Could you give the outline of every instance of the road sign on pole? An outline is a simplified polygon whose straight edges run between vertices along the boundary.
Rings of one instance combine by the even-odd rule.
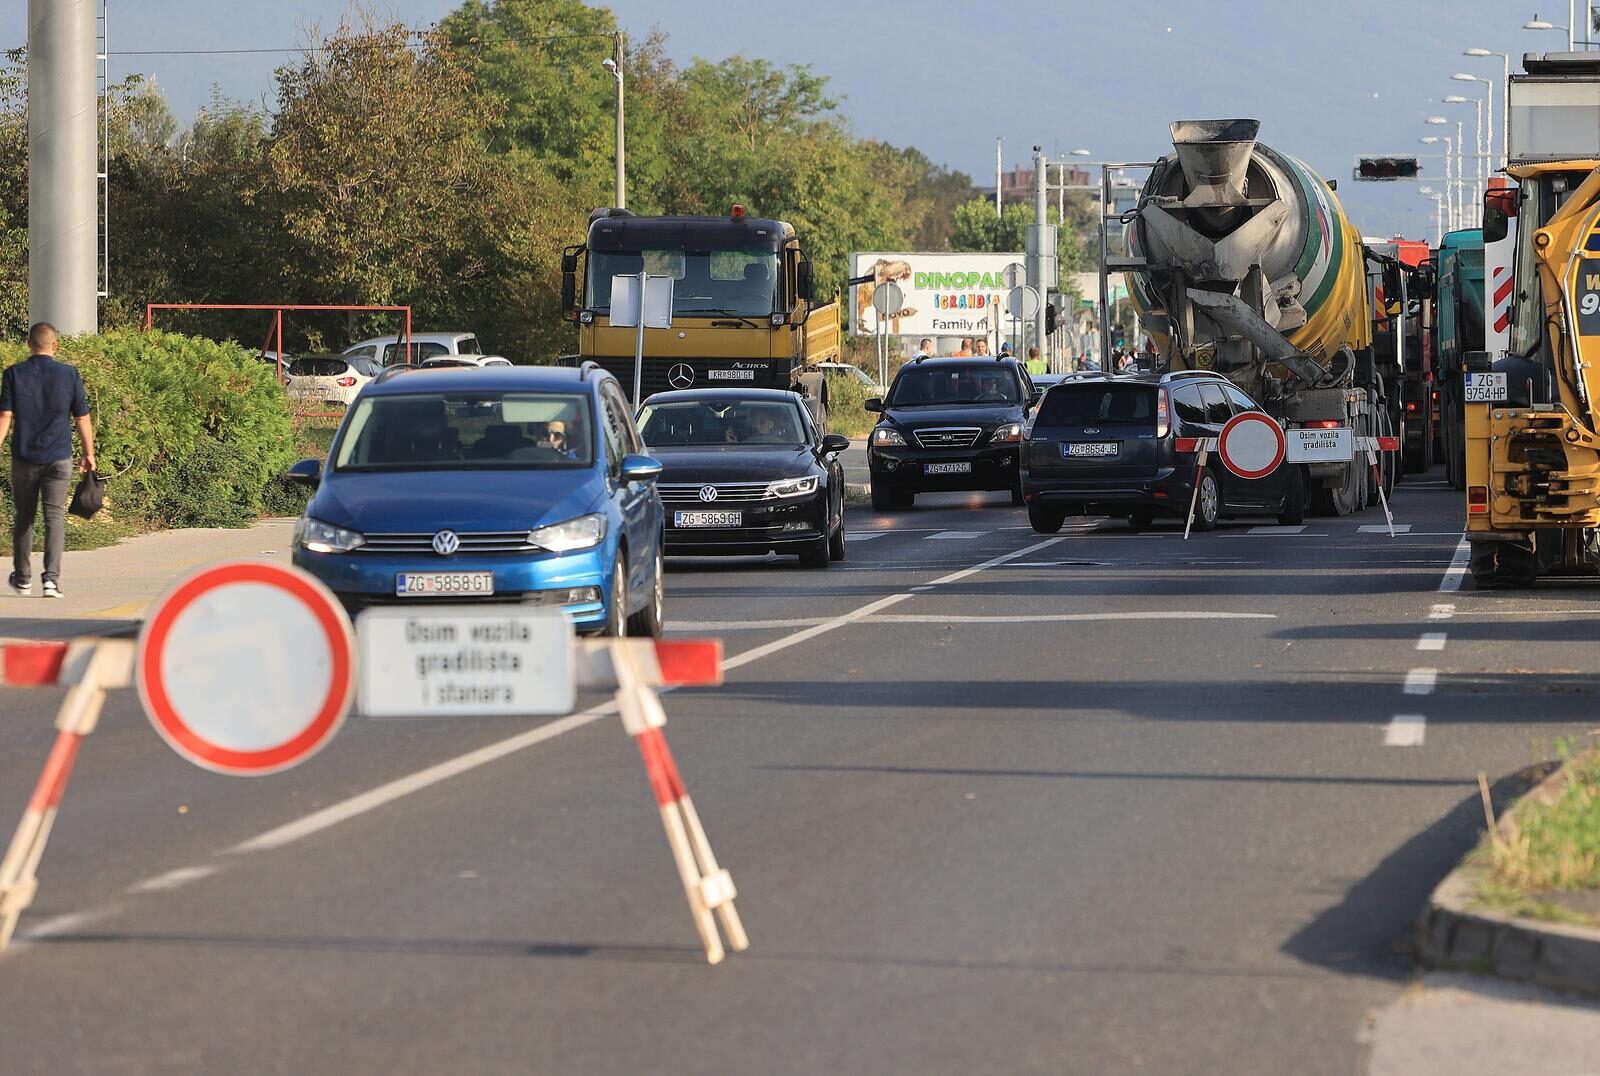
[[[1024,286],[1027,282],[1026,264],[1019,262],[1012,262],[1003,271],[1003,277],[1008,289],[1013,289]]]
[[[1286,439],[1282,428],[1277,421],[1260,412],[1245,412],[1231,418],[1220,431],[1218,451],[1220,460],[1231,473],[1243,479],[1250,480],[1262,478],[1272,473],[1283,462],[1286,452]]]
[[[1007,296],[1007,309],[1012,316],[1026,322],[1032,322],[1039,313],[1040,305],[1039,292],[1031,286],[1024,285],[1012,289]]]
[[[297,569],[260,561],[240,561],[208,567],[185,577],[155,605],[140,634],[133,676],[146,713],[158,733],[180,755],[199,766],[224,774],[257,775],[281,771],[310,757],[336,733],[350,708],[355,684],[355,648],[350,622],[340,603],[320,581]]]
[[[641,402],[644,329],[649,328],[670,328],[672,323],[673,291],[674,278],[670,276],[651,276],[645,270],[635,275],[615,275],[612,279],[610,325],[614,327],[633,327],[637,328],[633,401],[635,407]]]

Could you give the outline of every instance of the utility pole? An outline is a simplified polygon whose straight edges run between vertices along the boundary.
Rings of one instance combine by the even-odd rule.
[[[615,129],[615,203],[618,208],[626,208],[625,165],[625,113],[623,64],[625,47],[623,33],[618,29],[614,39],[614,53],[612,67],[616,82]]]
[[[1056,273],[1056,256],[1055,227],[1048,223],[1048,162],[1040,145],[1034,145],[1034,209],[1035,223],[1029,228],[1026,261],[1028,284],[1036,290],[1038,303],[1035,313],[1034,344],[1039,347],[1041,359],[1050,360],[1046,330],[1045,300]],[[1026,360],[1026,341],[1019,344],[1019,358]]]
[[[997,218],[1002,217],[1002,181],[1003,159],[1003,138],[996,137],[996,154],[995,158],[996,164],[995,209]]]
[[[97,15],[93,0],[28,0],[29,177],[29,320],[52,322],[64,336],[97,331],[98,250],[96,61]]]

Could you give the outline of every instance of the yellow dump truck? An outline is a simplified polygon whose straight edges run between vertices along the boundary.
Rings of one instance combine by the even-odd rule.
[[[826,419],[826,382],[816,363],[837,361],[842,347],[838,300],[819,304],[813,297],[812,267],[791,224],[747,215],[740,205],[724,217],[640,216],[623,209],[602,208],[591,214],[586,242],[563,251],[563,314],[578,325],[578,352],[562,362],[594,362],[618,377],[627,393],[633,390],[637,331],[611,325],[611,295],[615,278],[646,273],[673,279],[671,327],[644,329],[641,395],[694,387],[753,387],[787,389],[803,394],[814,416]]]

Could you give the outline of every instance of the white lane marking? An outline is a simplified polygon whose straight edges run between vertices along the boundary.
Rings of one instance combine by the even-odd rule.
[[[1437,668],[1414,668],[1407,673],[1402,692],[1407,695],[1424,695],[1431,694],[1435,687],[1437,679]]]
[[[1385,534],[1389,533],[1389,528],[1385,525],[1366,524],[1358,526],[1357,533],[1380,533]],[[1412,524],[1395,524],[1393,529],[1396,534],[1410,533]]]
[[[1201,611],[1153,611],[1065,614],[1008,615],[932,614],[876,614],[860,618],[855,624],[997,624],[1133,621],[1180,621],[1277,619],[1277,614],[1253,612]],[[735,621],[685,621],[672,623],[672,630],[693,633],[757,630],[814,626],[831,622],[822,618],[796,618],[792,619]]]
[[[1282,537],[1314,537],[1325,538],[1331,536],[1326,533],[1293,533],[1290,528],[1267,527],[1255,527],[1243,532],[1222,532],[1219,537],[1267,537],[1271,536]]]
[[[1385,729],[1385,745],[1405,747],[1423,745],[1425,736],[1426,720],[1425,715],[1415,714],[1400,714],[1394,716]]]
[[[12,939],[12,943],[4,953],[0,953],[0,960],[27,949],[32,942],[70,933],[113,916],[123,910],[120,904],[111,904],[82,912],[59,915],[18,931]]]
[[[1438,588],[1439,592],[1452,592],[1460,589],[1470,558],[1470,547],[1467,537],[1463,535],[1454,553],[1451,563],[1446,570]]]
[[[214,865],[198,866],[178,868],[144,880],[128,887],[127,892],[132,893],[173,890],[215,874],[219,868]]]
[[[1027,556],[1065,540],[1063,537],[1054,537],[1033,544],[1016,551],[993,558],[977,565],[954,572],[933,581],[935,585],[944,585],[956,582],[989,569]]]
[[[1251,535],[1266,534],[1278,534],[1282,535],[1301,534],[1307,529],[1306,525],[1262,525],[1251,527],[1246,533]]]
[[[1446,644],[1447,634],[1442,632],[1429,632],[1423,634],[1416,645],[1417,651],[1442,651]]]
[[[964,540],[982,537],[985,532],[961,531],[948,530],[932,534],[926,536],[924,540],[944,540],[949,539]]]
[[[1433,604],[1428,619],[1435,620],[1450,619],[1454,614],[1456,608],[1454,604]]]
[[[847,533],[847,541],[852,542],[864,542],[882,537],[891,532],[883,531],[857,532],[851,532]]]
[[[914,592],[926,592],[934,589],[933,585],[919,585],[909,588]]]

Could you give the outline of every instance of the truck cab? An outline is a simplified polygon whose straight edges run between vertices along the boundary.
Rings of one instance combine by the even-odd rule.
[[[639,216],[624,209],[598,209],[591,216],[586,242],[563,252],[563,314],[578,325],[578,353],[571,362],[595,361],[632,392],[639,329],[612,325],[611,301],[614,279],[644,273],[673,279],[671,327],[642,330],[641,397],[664,390],[697,387],[774,388],[802,392],[816,417],[824,405],[825,379],[809,367],[839,357],[838,305],[814,302],[811,263],[804,257],[794,228],[785,222],[748,215],[736,205],[727,217]]]

